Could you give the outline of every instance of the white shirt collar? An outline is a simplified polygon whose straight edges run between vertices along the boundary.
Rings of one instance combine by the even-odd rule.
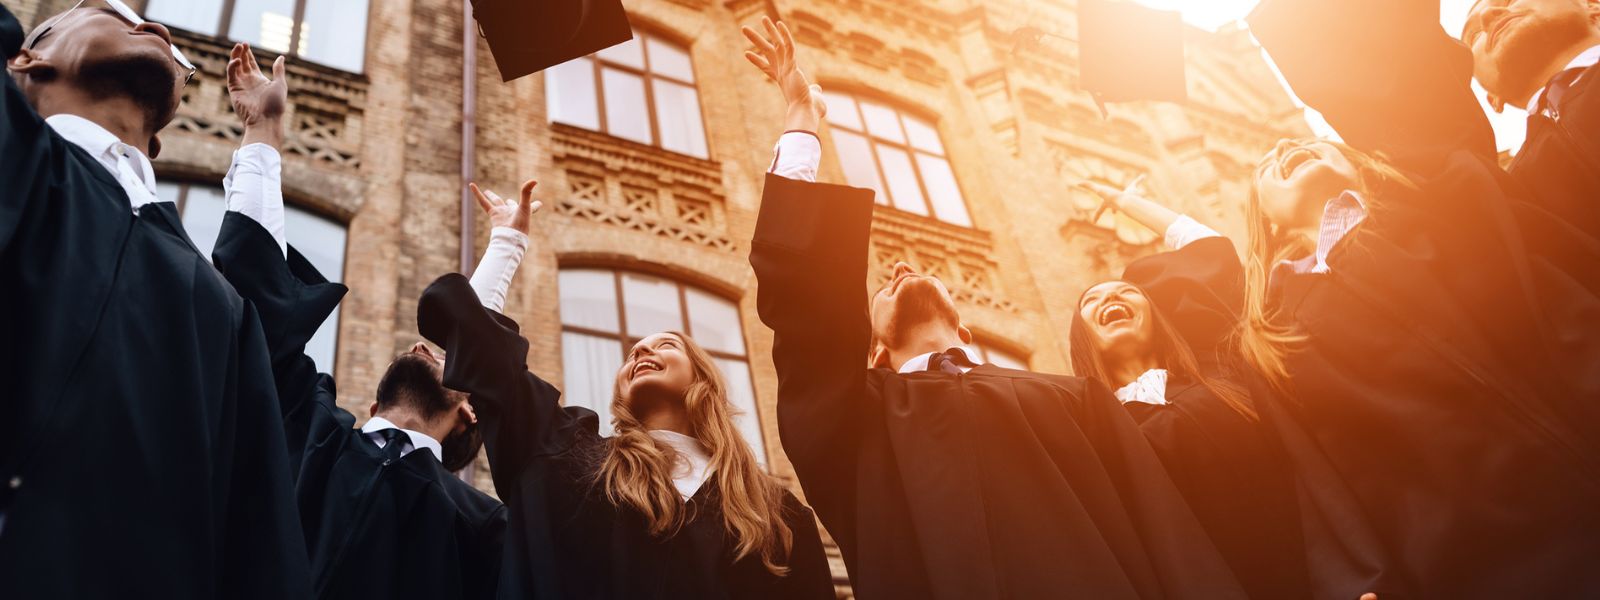
[[[360,430],[376,441],[381,441],[381,436],[373,435],[378,432],[389,429],[397,429],[406,434],[410,440],[413,448],[425,448],[431,451],[442,464],[442,447],[439,442],[426,434],[416,431],[401,428],[383,417],[372,416]]]
[[[1154,405],[1164,405],[1168,403],[1165,397],[1168,373],[1165,369],[1149,369],[1132,382],[1114,391],[1115,398],[1124,403],[1135,402],[1141,402]]]
[[[1565,66],[1561,71],[1566,71],[1571,69],[1585,67],[1591,67],[1600,62],[1600,45],[1596,45],[1582,52]],[[1541,87],[1531,98],[1529,103],[1525,109],[1531,112],[1537,109],[1547,87]]]
[[[1364,201],[1359,194],[1352,191],[1346,191],[1325,204],[1319,227],[1314,254],[1297,260],[1281,262],[1278,266],[1299,273],[1327,273],[1330,269],[1327,259],[1332,250],[1343,238],[1366,218],[1368,214]]]
[[[934,355],[939,354],[939,352],[930,352],[925,354],[912,358],[901,365],[897,372],[901,374],[928,370],[929,362]],[[984,363],[974,354],[972,350],[966,347],[958,347],[961,352],[965,355],[970,363],[974,365],[980,365]],[[963,373],[968,371],[972,368],[964,365],[960,367]]]
[[[81,148],[105,167],[115,179],[121,182],[116,164],[119,157],[128,160],[139,181],[148,192],[148,196],[130,194],[130,199],[135,208],[156,197],[156,181],[150,161],[141,150],[124,143],[101,125],[80,116],[68,114],[57,114],[46,118],[45,122],[66,140]]]
[[[676,488],[685,499],[691,498],[708,478],[711,471],[709,455],[697,439],[680,433],[668,430],[649,430],[648,435],[676,450],[676,458],[672,474]]]

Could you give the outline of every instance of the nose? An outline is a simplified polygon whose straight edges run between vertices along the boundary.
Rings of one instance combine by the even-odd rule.
[[[159,36],[169,44],[173,43],[170,31],[164,26],[158,23],[150,22],[145,22],[134,27],[135,31],[152,33]]]
[[[909,264],[903,261],[899,261],[894,266],[893,277],[897,278],[906,274],[915,274],[916,272]]]
[[[431,349],[423,342],[419,341],[410,348],[410,352],[432,357]]]

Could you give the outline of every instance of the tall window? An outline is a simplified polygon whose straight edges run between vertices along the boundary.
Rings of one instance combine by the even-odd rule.
[[[974,352],[984,363],[1010,369],[1025,370],[1029,368],[1027,358],[980,341],[965,347]]]
[[[938,132],[931,123],[879,103],[842,94],[826,92],[827,120],[832,126],[833,141],[848,184],[875,190],[878,203],[923,216],[931,216],[948,223],[968,227],[972,225],[963,197],[947,159]]]
[[[629,42],[550,68],[546,73],[546,99],[551,120],[601,132],[698,158],[708,158],[708,153],[692,65],[686,49],[656,36],[637,32]]]
[[[330,281],[341,281],[346,248],[346,229],[344,225],[292,206],[286,206],[285,223],[287,241]],[[186,231],[195,245],[209,261],[226,209],[225,199],[222,188],[210,185],[157,182],[157,193],[161,200],[176,202]],[[336,309],[307,343],[306,352],[315,362],[319,371],[333,372],[340,310]]]
[[[203,34],[223,37],[352,72],[360,72],[363,68],[368,8],[368,0],[149,0],[143,15],[148,19]]]
[[[562,269],[558,281],[562,326],[562,355],[564,371],[564,396],[569,404],[586,407],[600,414],[602,435],[612,434],[610,406],[615,379],[629,348],[643,337],[665,331],[678,331],[689,335],[711,355],[728,383],[730,399],[738,411],[734,422],[762,465],[766,460],[738,307],[731,301],[676,281],[633,272],[598,269]]]

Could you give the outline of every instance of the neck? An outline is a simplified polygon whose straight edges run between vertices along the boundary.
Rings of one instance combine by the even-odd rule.
[[[124,143],[138,149],[148,156],[152,139],[156,132],[150,128],[145,108],[128,98],[120,96],[113,96],[105,98],[91,98],[87,93],[68,86],[52,86],[49,90],[41,92],[37,104],[40,115],[45,118],[59,114],[68,114],[78,116],[100,125]]]
[[[666,430],[689,436],[693,435],[689,417],[686,407],[680,402],[659,402],[641,414],[640,422],[648,430]]]
[[[451,433],[452,425],[447,419],[437,419],[438,423],[433,423],[423,418],[414,411],[396,406],[373,415],[385,419],[402,429],[420,432],[442,443],[445,438]]]
[[[1154,356],[1146,354],[1125,357],[1120,360],[1116,360],[1107,365],[1108,376],[1111,380],[1111,388],[1116,389],[1127,385],[1149,370],[1161,368],[1160,362]]]
[[[911,329],[902,338],[902,343],[895,347],[889,349],[890,368],[897,369],[912,358],[931,352],[941,352],[964,344],[956,331],[942,324],[929,323]]]
[[[1534,101],[1535,94],[1549,84],[1554,77],[1566,69],[1569,64],[1585,51],[1600,44],[1600,30],[1593,31],[1586,37],[1574,43],[1562,51],[1552,54],[1550,60],[1540,68],[1532,70],[1533,77],[1526,81],[1519,99],[1511,102],[1517,105],[1523,106],[1531,110],[1530,104]]]

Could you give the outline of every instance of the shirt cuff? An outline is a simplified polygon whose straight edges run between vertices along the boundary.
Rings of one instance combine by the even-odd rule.
[[[283,255],[287,257],[284,205],[281,187],[281,157],[278,151],[267,144],[256,143],[245,146],[234,152],[229,170],[223,181],[227,210],[241,213],[263,226],[278,244]]]
[[[796,130],[783,133],[777,142],[773,162],[769,170],[773,174],[798,181],[815,182],[821,155],[821,146],[819,138],[814,132]]]
[[[484,306],[497,312],[502,312],[509,288],[516,271],[524,257],[529,244],[529,236],[509,227],[496,227],[492,229],[489,243],[482,258],[470,279],[470,284]]]
[[[1165,245],[1172,250],[1178,250],[1198,240],[1213,237],[1221,237],[1221,234],[1185,215],[1180,215],[1167,229],[1164,236]]]

